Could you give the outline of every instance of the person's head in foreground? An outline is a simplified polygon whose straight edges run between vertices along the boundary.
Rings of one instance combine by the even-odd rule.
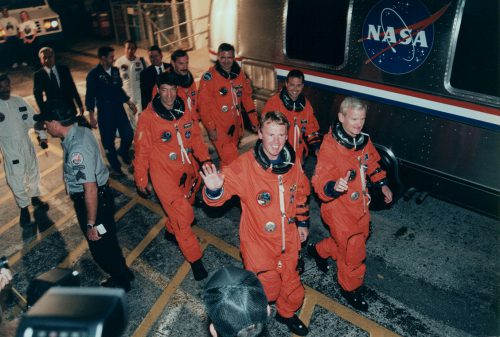
[[[206,307],[207,312],[211,322],[209,329],[212,336],[229,337],[254,337],[263,336],[266,330],[270,310],[267,299],[262,286],[255,274],[249,271],[234,267],[223,267],[210,275],[208,280],[204,287],[202,297]]]

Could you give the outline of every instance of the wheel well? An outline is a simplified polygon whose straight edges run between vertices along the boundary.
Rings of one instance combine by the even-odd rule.
[[[375,146],[381,157],[380,163],[382,168],[387,172],[387,178],[389,182],[389,186],[398,197],[400,196],[403,185],[400,179],[399,172],[399,162],[396,156],[392,150],[386,146],[377,144]]]

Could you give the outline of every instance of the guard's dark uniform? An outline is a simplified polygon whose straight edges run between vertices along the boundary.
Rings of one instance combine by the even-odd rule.
[[[84,195],[84,188],[83,183],[96,182],[98,187],[98,206],[95,225],[103,225],[107,232],[101,235],[101,240],[91,241],[87,239],[91,253],[96,263],[116,281],[118,285],[122,285],[127,291],[130,287],[130,281],[134,276],[127,266],[118,243],[116,233],[116,227],[114,219],[114,198],[107,184],[109,172],[102,160],[97,142],[91,130],[74,124],[69,131],[62,143],[64,151],[64,179],[67,190],[73,202],[81,230],[86,236],[87,230],[87,213]]]
[[[116,134],[117,129],[121,139],[120,147],[117,153],[128,158],[128,152],[133,140],[133,131],[123,105],[129,98],[122,88],[122,82],[118,68],[112,66],[110,76],[100,64],[89,72],[86,79],[87,87],[85,102],[88,111],[93,111],[97,106],[98,112],[97,117],[102,144],[106,152],[107,158],[112,168],[118,171],[120,167],[114,143]]]

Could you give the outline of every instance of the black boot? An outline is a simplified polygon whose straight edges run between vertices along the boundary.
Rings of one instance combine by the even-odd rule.
[[[357,289],[353,291],[346,291],[342,289],[341,290],[341,294],[352,307],[360,311],[364,312],[368,311],[368,304],[363,298],[358,289]]]
[[[277,313],[275,319],[280,323],[287,325],[287,326],[292,333],[297,335],[300,336],[304,336],[308,334],[308,327],[295,315],[289,318],[285,318],[280,315]]]
[[[32,197],[31,200],[32,205],[35,207],[39,208],[39,209],[47,211],[49,209],[49,205],[41,200],[39,197]]]
[[[131,289],[131,284],[130,280],[119,280],[115,278],[111,277],[109,277],[109,278],[102,282],[101,281],[101,285],[102,287],[111,288],[120,288],[124,289],[125,292],[129,292]]]
[[[20,215],[20,225],[23,226],[29,225],[31,223],[31,219],[29,211],[28,206],[21,208]]]
[[[194,278],[196,281],[200,281],[204,279],[208,276],[208,274],[203,264],[201,259],[200,259],[196,261],[195,260],[192,264],[191,262],[191,267]]]
[[[328,261],[327,259],[321,257],[318,253],[316,249],[315,245],[312,244],[308,245],[307,250],[308,254],[314,259],[318,269],[324,273],[327,273],[329,268]]]

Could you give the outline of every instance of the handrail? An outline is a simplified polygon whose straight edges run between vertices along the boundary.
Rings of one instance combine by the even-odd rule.
[[[200,17],[185,21],[181,23],[175,24],[177,25],[171,25],[173,26],[169,27],[156,31],[155,34],[158,34],[168,30],[171,30],[178,26],[179,26],[195,21],[204,19],[209,17],[209,15],[205,15]],[[208,30],[207,31],[208,33]]]
[[[139,1],[135,3],[126,2],[114,2],[110,0],[113,17],[113,25],[115,29],[115,35],[118,41],[119,31],[123,35],[124,32],[128,40],[133,33],[137,40],[146,41],[150,44],[155,44],[164,49],[170,48],[173,45],[182,44],[183,48],[192,48],[194,44],[193,38],[209,33],[207,28],[203,31],[198,31],[198,29],[202,29],[206,26],[199,26],[194,22],[201,22],[209,18],[208,14],[193,18],[190,11],[190,0],[174,0],[170,3],[166,2],[158,2],[152,3]],[[184,5],[185,14],[183,22],[179,22],[182,9],[177,9]],[[170,20],[167,15],[167,21],[160,21],[163,12],[169,16],[170,10],[172,16]],[[132,10],[134,11],[133,16],[137,15],[137,19],[130,19],[130,15]],[[197,33],[193,33],[193,26],[196,26]],[[115,23],[115,15],[119,18]],[[188,40],[187,45],[186,42],[179,42]],[[140,33],[140,38],[136,35]]]
[[[164,47],[167,47],[171,45],[175,44],[180,41],[196,36],[207,33],[209,32],[208,28],[207,30],[186,36],[176,40],[164,45],[159,45],[160,49]]]

